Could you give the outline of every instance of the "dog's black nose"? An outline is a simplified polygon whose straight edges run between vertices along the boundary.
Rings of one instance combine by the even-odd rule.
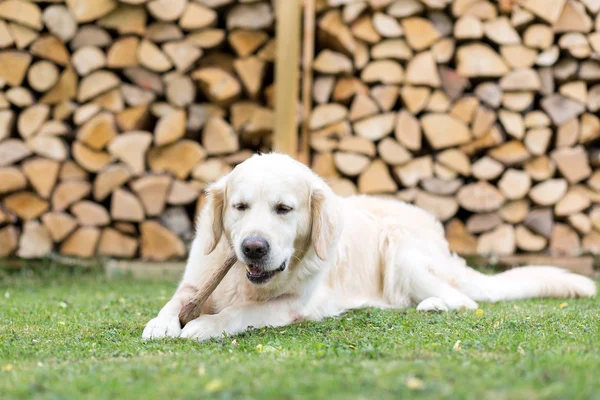
[[[248,237],[243,240],[242,245],[243,254],[248,258],[254,260],[258,260],[264,257],[268,254],[270,247],[268,242],[264,238],[260,237]]]

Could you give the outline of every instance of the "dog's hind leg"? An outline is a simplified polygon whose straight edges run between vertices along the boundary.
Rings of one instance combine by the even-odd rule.
[[[424,311],[444,311],[463,308],[476,309],[477,303],[443,280],[432,273],[429,267],[432,262],[440,262],[409,243],[401,245],[390,244],[387,252],[384,281],[384,295],[387,301],[396,306],[406,306],[406,302],[417,305],[417,309]]]

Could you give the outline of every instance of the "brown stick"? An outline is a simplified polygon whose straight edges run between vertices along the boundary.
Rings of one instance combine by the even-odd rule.
[[[203,304],[213,292],[226,275],[233,265],[237,262],[237,257],[233,251],[224,262],[215,270],[207,283],[203,287],[199,289],[195,295],[181,310],[179,314],[179,318],[182,328],[189,322],[199,317],[201,314]]]

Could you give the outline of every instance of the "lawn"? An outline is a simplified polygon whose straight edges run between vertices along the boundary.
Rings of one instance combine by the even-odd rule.
[[[47,272],[31,276],[20,273],[0,276],[0,398],[80,398],[161,398],[326,399],[466,398],[471,399],[600,399],[600,300],[541,300],[481,305],[479,311],[463,311],[444,314],[422,314],[413,310],[384,311],[372,309],[356,311],[319,323],[304,323],[284,328],[262,329],[205,343],[198,343],[181,339],[145,342],[140,339],[142,328],[172,294],[174,282],[107,281],[98,273],[74,273]]]

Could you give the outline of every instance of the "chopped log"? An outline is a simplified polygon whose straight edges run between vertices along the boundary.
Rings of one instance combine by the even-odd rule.
[[[595,115],[588,113],[584,113],[581,118],[579,142],[585,144],[596,139],[600,137],[600,119]]]
[[[521,163],[525,161],[530,158],[530,154],[522,143],[518,141],[511,141],[489,151],[488,155],[505,165],[509,166]]]
[[[155,221],[146,221],[141,224],[141,255],[143,259],[158,261],[164,261],[170,258],[177,257],[183,257],[185,254],[185,247],[182,241],[173,233]]]
[[[392,39],[390,40],[385,40],[375,45],[371,49],[371,57],[376,60],[381,59],[388,59],[407,60],[411,58],[413,54],[412,49],[408,46],[404,40],[400,39]]]
[[[518,225],[515,230],[515,235],[517,247],[522,250],[529,252],[538,252],[542,250],[546,247],[547,243],[547,239],[544,237],[536,234],[532,232],[523,225]]]
[[[578,146],[574,148],[565,148],[554,150],[551,154],[552,161],[555,161],[558,168],[561,173],[567,180],[571,184],[577,183],[591,176],[592,172],[587,155],[583,146]]]
[[[41,218],[43,223],[51,238],[54,243],[61,243],[70,233],[74,231],[77,226],[76,220],[70,214],[62,212],[50,212],[45,214]]]
[[[449,244],[450,250],[462,255],[471,255],[476,253],[477,245],[477,239],[473,236],[469,234],[464,225],[459,219],[452,219],[446,226],[445,234]]]
[[[434,173],[435,176],[440,179],[446,180],[450,180],[457,179],[459,174],[439,163],[435,162],[433,167]]]
[[[79,102],[84,102],[117,87],[120,83],[120,79],[116,75],[109,71],[99,70],[92,73],[83,78],[79,85],[77,97]]]
[[[584,194],[579,191],[573,189],[568,191],[566,195],[555,205],[554,210],[556,216],[561,217],[569,216],[580,212],[588,208],[591,204],[591,200]]]
[[[529,201],[525,199],[509,202],[502,206],[498,212],[498,215],[506,222],[514,224],[520,223],[524,221],[528,214],[530,208]]]
[[[274,17],[273,12],[269,4],[265,2],[258,3],[237,5],[228,13],[226,22],[228,31],[236,28],[256,30],[269,28],[273,26]]]
[[[187,0],[151,0],[147,5],[148,10],[153,17],[159,20],[168,22],[173,21],[181,17],[185,9],[187,4]]]
[[[53,190],[57,180],[60,167],[60,163],[54,160],[42,158],[34,158],[26,161],[22,164],[22,169],[32,186],[41,197],[45,199],[48,199]]]
[[[483,29],[483,25],[481,21],[477,18],[473,16],[468,15],[460,18],[456,21],[454,28],[454,38],[464,40],[471,39],[481,39],[484,33]]]
[[[458,203],[464,208],[473,212],[488,212],[497,210],[504,204],[505,199],[501,192],[497,190],[494,186],[484,181],[479,182],[467,185],[460,189],[457,195]]]
[[[380,82],[384,84],[399,84],[403,82],[404,78],[404,71],[402,67],[398,62],[391,60],[375,60],[368,64],[363,70],[361,74],[361,80],[367,83],[373,83]]]
[[[502,125],[507,133],[512,136],[516,139],[520,140],[524,137],[525,131],[525,124],[524,120],[520,114],[518,113],[502,109],[498,113],[498,117]]]
[[[41,258],[47,255],[52,251],[53,244],[49,233],[45,227],[38,221],[28,221],[24,224],[22,233],[19,240],[19,247],[17,251],[17,256],[26,259],[32,259]]]
[[[346,56],[340,53],[339,53],[326,49],[319,53],[313,64],[315,71],[326,74],[333,74],[350,73],[353,69],[352,61]]]
[[[470,161],[466,155],[461,151],[457,149],[449,149],[442,152],[437,155],[437,161],[441,164],[450,169],[464,176],[471,176],[471,165]]]
[[[551,237],[554,225],[553,213],[551,209],[546,208],[544,209],[537,209],[530,212],[527,216],[524,221],[525,226],[537,233],[547,238]]]
[[[524,167],[526,172],[530,175],[533,180],[538,181],[542,181],[546,180],[550,178],[554,175],[556,168],[555,163],[546,156],[541,156],[533,159],[525,163]]]
[[[415,187],[421,180],[433,177],[433,164],[431,156],[423,156],[412,160],[406,164],[402,166],[394,168],[394,171],[396,175],[405,187]]]
[[[492,231],[481,235],[478,240],[477,253],[482,254],[510,255],[514,253],[516,249],[516,244],[515,231],[512,225],[503,224]]]
[[[116,123],[120,130],[125,132],[130,131],[142,130],[149,125],[150,114],[148,108],[148,106],[144,105],[128,108],[122,111],[115,115]]]
[[[553,57],[553,53],[547,54],[540,54],[539,57],[537,51],[528,47],[516,44],[517,45],[509,45],[500,47],[500,52],[502,56],[513,69],[529,68],[536,64],[540,65],[540,59],[544,61],[541,62],[544,63],[546,59]],[[556,56],[558,56],[558,48],[556,48]]]
[[[466,124],[470,124],[473,120],[476,111],[479,109],[480,103],[476,97],[468,96],[457,100],[451,109],[449,114],[454,117],[462,121]],[[483,85],[479,85],[478,88],[479,88]]]
[[[402,20],[402,25],[408,44],[416,51],[421,51],[427,49],[443,36],[430,20],[417,17],[411,17]]]
[[[100,255],[121,258],[131,258],[135,256],[138,246],[137,240],[120,232],[117,230],[110,228],[105,228],[102,232],[99,240],[97,252]]]
[[[69,65],[70,61],[70,55],[64,43],[58,38],[51,35],[43,35],[38,38],[30,47],[29,51],[35,56],[52,61],[60,65],[65,66]]]
[[[569,216],[568,219],[569,224],[574,228],[581,234],[589,234],[592,229],[592,224],[590,218],[586,215],[582,213],[577,213]]]
[[[492,48],[485,44],[478,43],[461,46],[457,52],[457,70],[460,75],[467,77],[498,77],[503,76],[509,72],[508,68],[504,61]]]
[[[80,226],[107,226],[110,222],[110,218],[106,209],[102,206],[91,201],[80,201],[71,206],[70,211],[76,217],[77,221]]]
[[[114,118],[112,114],[107,112],[101,112],[90,119],[77,131],[77,139],[94,150],[101,150],[117,135]]]
[[[97,47],[88,46],[77,49],[72,55],[72,59],[73,66],[80,76],[85,76],[94,71],[102,68],[106,66],[106,55]]]
[[[88,177],[88,173],[85,171],[74,162],[70,160],[66,160],[63,164],[59,174],[59,178],[61,181],[76,180],[86,180]]]
[[[395,130],[395,136],[397,140],[409,150],[417,151],[421,149],[422,143],[422,135],[420,125],[418,120],[408,112],[405,110],[401,110],[397,116]]]
[[[346,136],[339,142],[338,149],[342,151],[359,153],[360,154],[364,154],[373,158],[376,154],[376,148],[374,143],[362,137],[358,136]],[[380,144],[386,140],[385,138]]]
[[[117,188],[121,186],[129,180],[131,176],[130,170],[125,165],[111,165],[99,172],[94,180],[93,191],[93,196],[95,200],[99,202],[104,200],[111,193]]]
[[[576,256],[580,254],[581,250],[581,245],[578,234],[566,224],[556,223],[553,228],[550,243],[550,251],[552,255],[559,256]]]
[[[11,194],[4,198],[3,203],[7,210],[13,213],[23,220],[28,221],[36,218],[43,214],[49,207],[48,202],[31,192],[24,191]]]
[[[39,31],[43,29],[42,18],[42,14],[40,9],[36,4],[32,3],[15,0],[5,0],[0,6],[0,18],[16,22]]]
[[[138,65],[138,56],[137,58],[139,43],[139,39],[135,37],[126,37],[115,41],[107,52],[106,59],[106,65],[111,68],[121,68],[134,67]]]
[[[357,176],[363,172],[370,165],[371,161],[367,156],[360,154],[354,153],[340,152],[336,152],[333,156],[334,163],[336,168],[345,175],[350,177]]]
[[[429,178],[421,181],[422,187],[428,192],[439,195],[452,195],[456,193],[459,188],[463,186],[463,180],[458,178],[456,179],[445,180],[440,178]]]
[[[415,87],[406,85],[402,88],[400,92],[402,99],[404,104],[411,114],[415,115],[421,111],[425,108],[429,101],[430,95],[430,89],[423,87]]]
[[[93,150],[89,148],[81,143],[76,141],[72,146],[72,155],[76,162],[88,172],[98,172],[107,166],[114,159],[111,155],[105,152]]]
[[[54,64],[47,61],[38,61],[29,68],[27,75],[27,79],[30,86],[35,90],[39,92],[45,92],[54,86],[58,82],[59,74],[58,68]]]
[[[414,204],[419,207],[429,212],[441,221],[446,221],[453,217],[458,212],[458,204],[454,198],[450,196],[441,196],[419,191],[415,199]]]
[[[200,195],[200,190],[194,185],[188,182],[180,180],[174,180],[170,188],[169,193],[166,200],[169,205],[185,205],[190,204],[196,200]]]
[[[145,169],[145,156],[152,140],[152,133],[141,131],[135,131],[120,135],[115,138],[109,143],[108,148],[109,153],[126,164],[134,175],[139,175],[143,173]]]
[[[503,165],[497,161],[489,157],[485,156],[478,160],[472,165],[471,169],[472,175],[476,178],[480,180],[485,180],[490,181],[496,179],[504,170]]]
[[[498,182],[498,187],[506,198],[510,200],[517,200],[525,197],[531,188],[531,177],[524,171],[509,168]]]
[[[396,182],[392,179],[387,166],[382,160],[376,159],[371,164],[358,178],[358,188],[361,193],[390,193],[394,192],[398,189]]]
[[[312,110],[309,122],[309,128],[312,130],[320,129],[345,119],[348,115],[348,109],[342,105],[334,103],[319,105]]]
[[[437,88],[441,86],[441,79],[437,69],[437,66],[432,52],[427,51],[418,54],[409,60],[406,72],[406,80],[409,84],[416,85],[424,85]]]
[[[214,158],[205,161],[195,167],[191,174],[193,178],[207,183],[216,181],[220,178],[228,173],[232,170],[231,166],[222,160],[220,159]]]
[[[421,122],[425,136],[434,149],[438,149],[455,146],[469,142],[471,137],[468,127],[461,121],[446,114],[427,114],[421,118]]]
[[[377,146],[377,151],[380,156],[387,164],[392,166],[396,166],[404,164],[412,159],[412,156],[410,152],[394,139],[387,137],[380,141]],[[344,142],[343,140],[340,144],[340,149],[343,150],[342,146]],[[363,145],[363,148],[368,148],[367,146]],[[373,154],[367,154],[369,155],[374,156],[374,151]]]
[[[58,184],[53,192],[51,200],[52,204],[52,209],[55,211],[63,211],[71,205],[89,195],[91,191],[91,186],[87,181],[72,180],[70,181],[64,181]]]
[[[161,214],[164,209],[168,193],[173,179],[167,175],[147,175],[132,182],[130,185],[144,207],[145,213],[148,216],[157,216]]]
[[[198,80],[203,91],[210,100],[222,106],[226,106],[237,98],[241,92],[241,87],[239,82],[231,75],[222,69],[214,67],[206,67],[192,73],[192,78],[193,78]]]
[[[530,154],[535,155],[543,155],[546,151],[550,143],[550,140],[552,136],[552,130],[548,128],[536,128],[529,130],[526,134],[524,142],[525,145]]]
[[[396,115],[393,113],[387,113],[364,119],[353,124],[353,130],[360,136],[372,141],[376,141],[388,135],[393,131],[396,119]]]
[[[372,87],[370,91],[370,95],[375,101],[381,110],[385,112],[391,111],[393,109],[397,102],[399,90],[398,90],[397,86],[391,85],[377,85]]]
[[[236,52],[239,57],[246,57],[252,55],[263,45],[268,41],[269,37],[264,31],[257,31],[240,29],[231,32],[228,36],[229,43]]]
[[[222,118],[215,117],[210,119],[204,128],[203,133],[202,143],[208,155],[216,155],[229,154],[239,150],[239,143],[237,135],[231,126]]]
[[[39,101],[46,104],[56,104],[66,100],[70,100],[75,98],[77,92],[78,78],[74,70],[67,67],[59,78],[58,83],[43,96]]]
[[[24,79],[32,59],[31,55],[26,53],[15,51],[4,51],[0,53],[0,77],[9,85],[15,87],[20,86]]]
[[[32,93],[28,89],[21,87],[15,87],[6,91],[6,98],[8,102],[15,106],[19,108],[23,108],[34,105],[34,98]]]
[[[576,118],[572,120],[565,123],[558,127],[556,141],[556,148],[567,147],[571,147],[575,145],[577,141],[579,134],[580,127],[579,120]]]
[[[142,222],[145,218],[144,208],[138,198],[132,193],[118,187],[113,193],[111,198],[110,213],[112,219],[119,221],[138,222]]]
[[[186,114],[185,110],[178,110],[172,112],[161,118],[159,120],[156,125],[154,133],[154,141],[157,146],[161,146],[175,142],[180,139],[185,135],[186,125]]]
[[[544,206],[554,205],[565,195],[568,185],[567,181],[563,179],[550,179],[546,181],[538,184],[531,189],[529,196],[535,203]]]
[[[0,169],[0,194],[8,193],[20,190],[26,188],[27,184],[27,178],[18,168],[14,167],[5,167]]]
[[[89,258],[93,256],[100,236],[100,229],[93,227],[80,227],[70,237],[64,241],[60,248],[60,254],[82,258]]]
[[[321,153],[315,154],[312,159],[311,166],[312,170],[317,174],[322,177],[337,177],[339,174],[335,166],[332,153]]]
[[[355,96],[349,111],[348,119],[353,122],[358,120],[372,116],[379,112],[379,108],[374,100],[370,96],[359,94]]]
[[[206,157],[206,151],[197,142],[186,140],[181,140],[173,144],[160,148],[153,148],[148,153],[148,163],[151,169],[156,172],[167,171],[173,173],[178,179],[185,179],[196,165]]]
[[[496,113],[484,106],[481,106],[477,108],[473,117],[472,128],[472,133],[475,138],[479,138],[486,134],[491,128],[495,124],[497,116]]]
[[[540,104],[544,111],[551,117],[555,125],[560,125],[572,119],[577,117],[585,111],[585,106],[575,101],[557,94],[555,94],[542,99]]]

